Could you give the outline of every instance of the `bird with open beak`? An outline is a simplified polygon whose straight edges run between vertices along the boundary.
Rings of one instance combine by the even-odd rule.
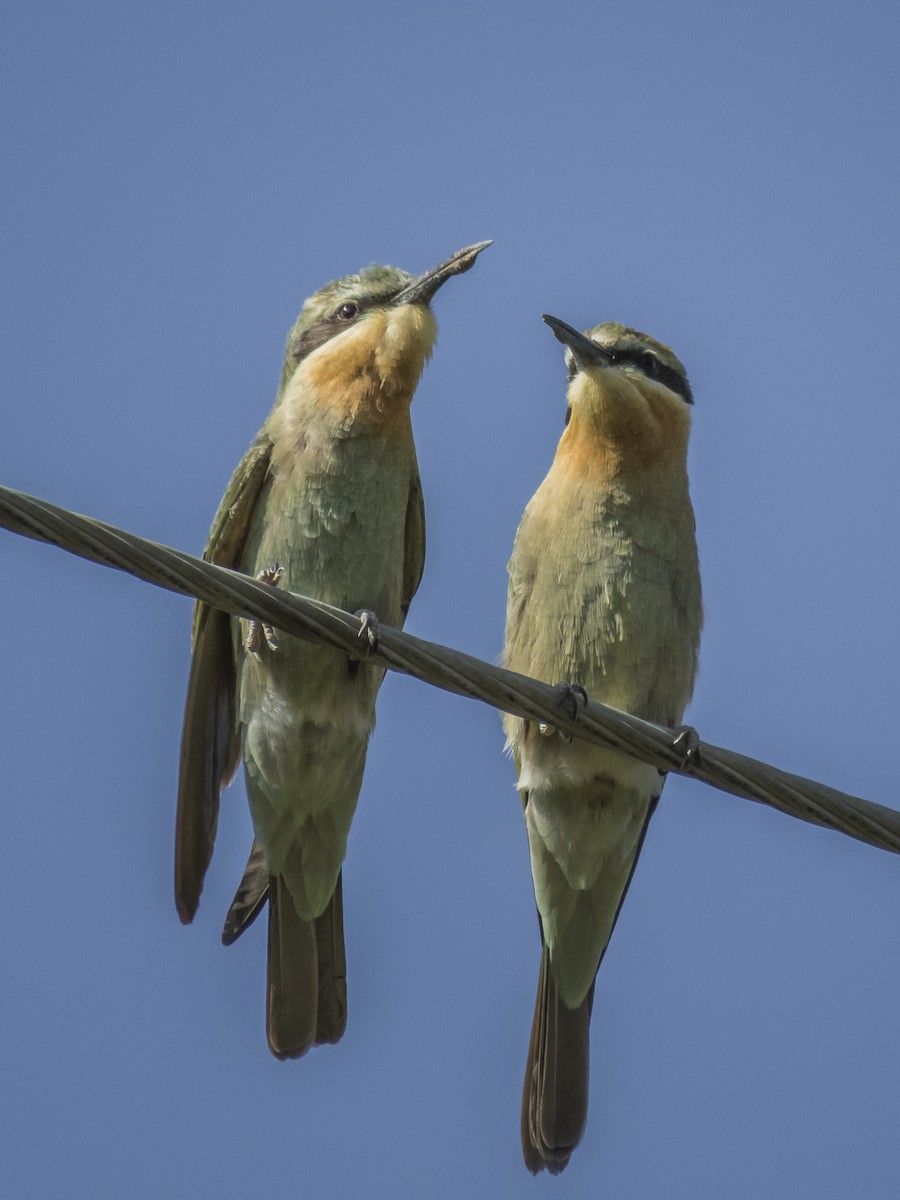
[[[192,921],[212,852],[221,793],[242,759],[256,842],[227,919],[223,941],[234,941],[268,901],[267,1037],[271,1052],[280,1058],[301,1056],[312,1046],[341,1039],[347,1019],[341,876],[350,825],[356,808],[383,670],[332,648],[285,636],[258,622],[240,621],[199,602],[196,608],[181,754],[176,836],[175,894],[181,921]],[[378,264],[327,285],[307,300],[288,338],[276,403],[233,476],[213,522],[205,559],[364,616],[362,632],[369,641],[378,636],[376,617],[393,626],[401,626],[422,576],[425,548],[424,508],[410,420],[410,403],[437,334],[430,300],[448,279],[469,270],[488,241],[470,246],[419,277]]]

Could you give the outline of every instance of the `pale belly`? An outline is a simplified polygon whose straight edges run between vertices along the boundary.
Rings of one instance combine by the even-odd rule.
[[[380,668],[351,660],[345,653],[279,633],[275,651],[264,644],[253,654],[242,644],[247,622],[234,622],[235,644],[243,756],[255,833],[265,852],[270,873],[283,874],[300,913],[307,918],[318,914],[329,899],[346,850],[346,841],[360,789],[368,739],[375,722],[375,699],[384,674]],[[379,479],[377,473],[330,494],[336,483],[329,475],[306,473],[301,490],[270,486],[249,540],[243,569],[253,574],[276,563],[284,569],[279,586],[349,610],[370,609],[386,624],[400,624],[405,520],[410,477]]]

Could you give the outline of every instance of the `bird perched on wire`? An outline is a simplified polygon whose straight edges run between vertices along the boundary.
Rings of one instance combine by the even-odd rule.
[[[196,608],[181,754],[176,836],[175,890],[178,913],[185,924],[193,919],[214,845],[220,794],[242,759],[256,840],[222,935],[227,943],[240,935],[268,899],[267,1035],[270,1049],[278,1058],[297,1057],[314,1045],[340,1040],[346,1024],[346,986],[340,873],[361,783],[383,670],[327,647],[284,636],[258,622],[239,621],[200,602]],[[289,334],[275,406],[233,476],[213,523],[204,558],[362,615],[361,633],[369,643],[377,637],[377,619],[401,626],[422,574],[425,548],[424,508],[409,413],[412,396],[437,335],[429,301],[449,278],[469,270],[488,241],[468,247],[419,277],[379,264],[329,284],[308,299]]]
[[[585,334],[546,314],[543,318],[567,349],[568,384],[566,422],[550,471],[523,513],[510,561],[504,666],[550,683],[566,680],[561,697],[574,712],[586,693],[607,704],[670,727],[678,726],[693,689],[702,619],[700,579],[686,464],[692,395],[683,366],[669,349],[646,335],[616,323],[600,324]],[[523,806],[542,941],[540,975],[523,1092],[521,1141],[529,1170],[562,1171],[582,1135],[587,1114],[589,1027],[596,975],[628,887],[663,781],[656,769],[615,750],[566,737],[549,727],[507,715],[504,724]]]

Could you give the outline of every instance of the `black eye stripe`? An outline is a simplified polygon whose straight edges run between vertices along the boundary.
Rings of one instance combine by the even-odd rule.
[[[685,376],[680,372],[666,365],[650,352],[643,350],[622,349],[624,350],[609,350],[610,355],[616,365],[632,365],[648,377],[663,384],[682,398],[687,404],[693,404],[693,398],[690,386]]]
[[[370,309],[391,304],[396,293],[396,288],[379,293],[360,296],[350,296],[340,300],[340,294],[333,299],[334,308],[325,316],[321,317],[301,333],[292,332],[286,352],[286,368],[289,361],[291,370],[295,370],[301,361],[334,337],[350,328]],[[357,311],[351,314],[352,307]]]
[[[294,351],[294,359],[297,364],[309,354],[323,345],[333,337],[350,327],[367,309],[385,301],[384,296],[362,300],[345,300],[329,315],[322,318],[303,332],[296,344]]]

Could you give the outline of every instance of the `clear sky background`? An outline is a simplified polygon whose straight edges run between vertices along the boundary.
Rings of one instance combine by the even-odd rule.
[[[450,282],[435,301],[441,337],[412,409],[430,524],[427,570],[407,628],[493,661],[501,649],[507,559],[519,515],[550,463],[565,411],[562,351],[538,316],[547,310],[580,327],[617,318],[670,343],[688,367],[697,401],[690,463],[708,613],[692,720],[702,737],[896,807],[900,261],[897,232],[899,11],[895,3],[626,4],[210,4],[6,4],[0,46],[3,405],[0,481],[198,553],[224,486],[273,402],[285,334],[310,291],[375,259],[419,272],[471,241],[495,239],[470,275]],[[183,929],[172,905],[171,849],[181,716],[189,653],[190,603],[58,551],[0,532],[2,804],[0,961],[0,1189],[15,1198],[368,1197],[895,1198],[900,1171],[900,860],[681,778],[669,782],[597,986],[588,1131],[564,1175],[531,1180],[520,1160],[518,1106],[540,954],[524,832],[496,712],[397,676],[386,680],[344,876],[350,995],[346,1038],[295,1063],[276,1063],[264,1045],[264,922],[228,951],[218,934],[250,841],[241,785],[225,796],[216,853],[195,924]]]

